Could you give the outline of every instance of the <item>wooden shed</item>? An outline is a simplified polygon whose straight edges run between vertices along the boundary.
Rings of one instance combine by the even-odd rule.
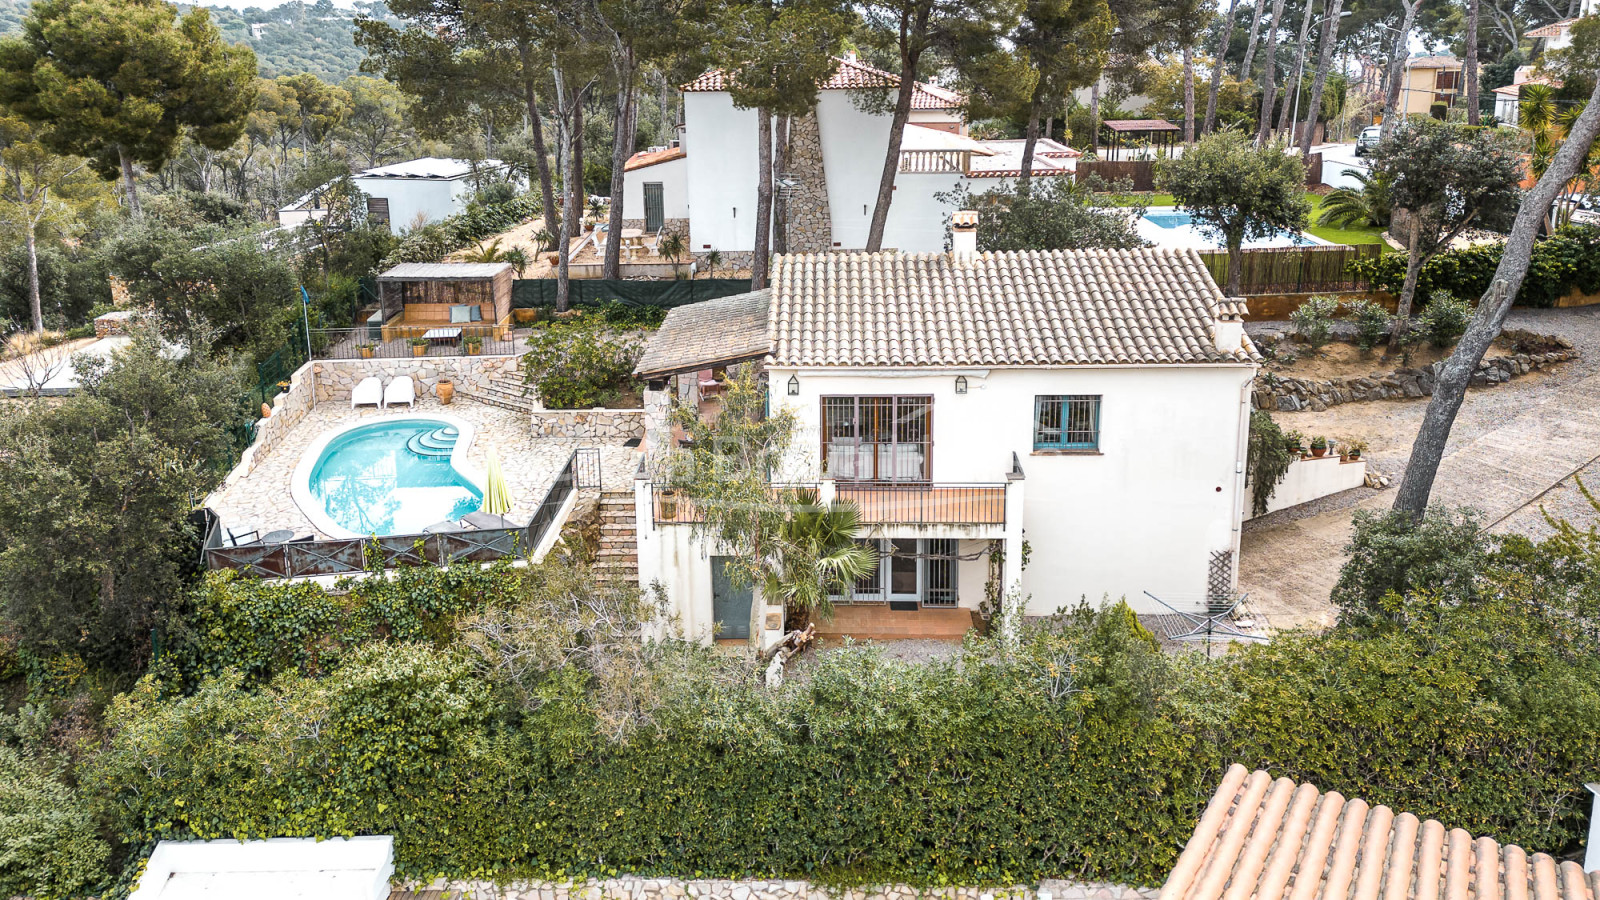
[[[421,337],[440,329],[501,340],[511,331],[511,310],[514,269],[510,263],[414,263],[396,266],[378,276],[382,337],[384,341]]]

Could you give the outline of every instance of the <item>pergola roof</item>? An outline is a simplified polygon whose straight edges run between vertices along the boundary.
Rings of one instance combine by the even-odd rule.
[[[771,348],[768,325],[772,290],[768,289],[675,307],[669,311],[661,326],[651,338],[634,374],[646,378],[660,378],[679,373],[727,365],[768,355]]]
[[[398,265],[378,275],[380,280],[452,280],[491,279],[514,268],[510,263],[410,263]]]
[[[1102,125],[1110,131],[1121,133],[1180,131],[1179,126],[1161,119],[1151,119],[1149,120],[1103,120]]]

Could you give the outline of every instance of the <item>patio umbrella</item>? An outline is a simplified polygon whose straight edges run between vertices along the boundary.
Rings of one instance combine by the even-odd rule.
[[[496,449],[492,445],[488,452],[485,488],[482,511],[490,514],[503,516],[510,512],[511,502],[510,493]]]

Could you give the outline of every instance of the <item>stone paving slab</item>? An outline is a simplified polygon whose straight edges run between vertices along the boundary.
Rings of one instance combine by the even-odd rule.
[[[430,398],[418,398],[415,415],[442,414],[463,418],[479,427],[467,460],[481,472],[486,468],[488,448],[494,446],[499,454],[513,500],[509,520],[526,524],[574,449],[596,446],[601,452],[602,486],[610,489],[631,488],[640,451],[595,439],[539,437],[532,433],[528,414],[459,399],[445,406]],[[224,526],[235,531],[267,532],[280,529],[324,537],[294,502],[290,487],[293,472],[310,443],[320,434],[350,422],[411,413],[402,409],[349,408],[348,402],[331,401],[317,404],[261,459],[247,476],[214,492],[205,504],[219,514]]]
[[[1432,495],[1432,503],[1448,506],[1470,506],[1480,510],[1494,530],[1503,531],[1509,519],[1600,456],[1600,374],[1567,385],[1513,419],[1458,446],[1443,459]],[[1377,493],[1352,507],[1244,533],[1241,546],[1240,590],[1250,594],[1252,607],[1275,628],[1332,624],[1334,612],[1327,600],[1344,560],[1354,509],[1384,510],[1393,504],[1393,489]]]

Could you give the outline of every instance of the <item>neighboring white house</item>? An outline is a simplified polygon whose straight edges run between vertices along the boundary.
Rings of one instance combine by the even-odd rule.
[[[474,193],[487,181],[502,179],[508,165],[498,160],[474,161],[428,157],[366,170],[351,177],[352,184],[366,194],[368,218],[386,223],[397,234],[416,225],[437,221],[463,211]],[[280,226],[292,227],[326,216],[322,197],[332,182],[312,191],[278,212]]]
[[[1145,592],[1188,609],[1230,596],[1235,586],[1251,384],[1259,358],[1242,328],[1243,302],[1225,298],[1194,251],[1162,249],[979,253],[963,212],[950,254],[835,253],[775,256],[771,290],[674,309],[650,344],[637,370],[646,381],[646,455],[658,461],[674,439],[665,419],[671,402],[715,406],[713,371],[745,361],[764,366],[772,407],[790,409],[801,423],[796,452],[779,482],[816,485],[822,499],[847,498],[859,504],[866,538],[885,555],[880,571],[839,602],[875,605],[906,628],[954,614],[967,618],[988,596],[1020,589],[1028,614],[1042,615],[1081,601],[1125,598],[1138,611],[1160,610]],[[689,511],[641,474],[635,490],[640,582],[662,585],[687,636],[744,636],[752,594],[724,577],[719,551],[696,538]],[[782,610],[765,609],[765,641],[782,635]]]
[[[1581,17],[1600,13],[1600,0],[1582,0],[1577,17],[1566,18],[1525,32],[1524,38],[1541,38],[1545,40],[1544,47],[1545,52],[1564,49],[1572,45],[1571,26]]]
[[[729,264],[747,265],[754,245],[758,170],[756,110],[735,107],[722,72],[712,71],[683,86],[682,138],[671,146],[653,147],[634,155],[626,164],[623,200],[625,225],[655,232],[664,228],[686,234],[692,252],[701,255],[716,249]],[[891,99],[899,77],[865,65],[851,55],[839,59],[835,74],[822,84],[815,114],[790,120],[788,165],[777,181],[788,210],[786,237],[790,253],[865,248],[888,145],[890,112],[862,110],[857,103],[863,93],[880,92]],[[961,95],[937,85],[918,83],[902,146],[899,168],[883,246],[914,253],[943,250],[950,205],[936,198],[963,183],[976,194],[1018,174],[1021,141],[972,141],[960,113]],[[1055,141],[1039,141],[1033,172],[1042,176],[1071,173],[1079,153]]]

